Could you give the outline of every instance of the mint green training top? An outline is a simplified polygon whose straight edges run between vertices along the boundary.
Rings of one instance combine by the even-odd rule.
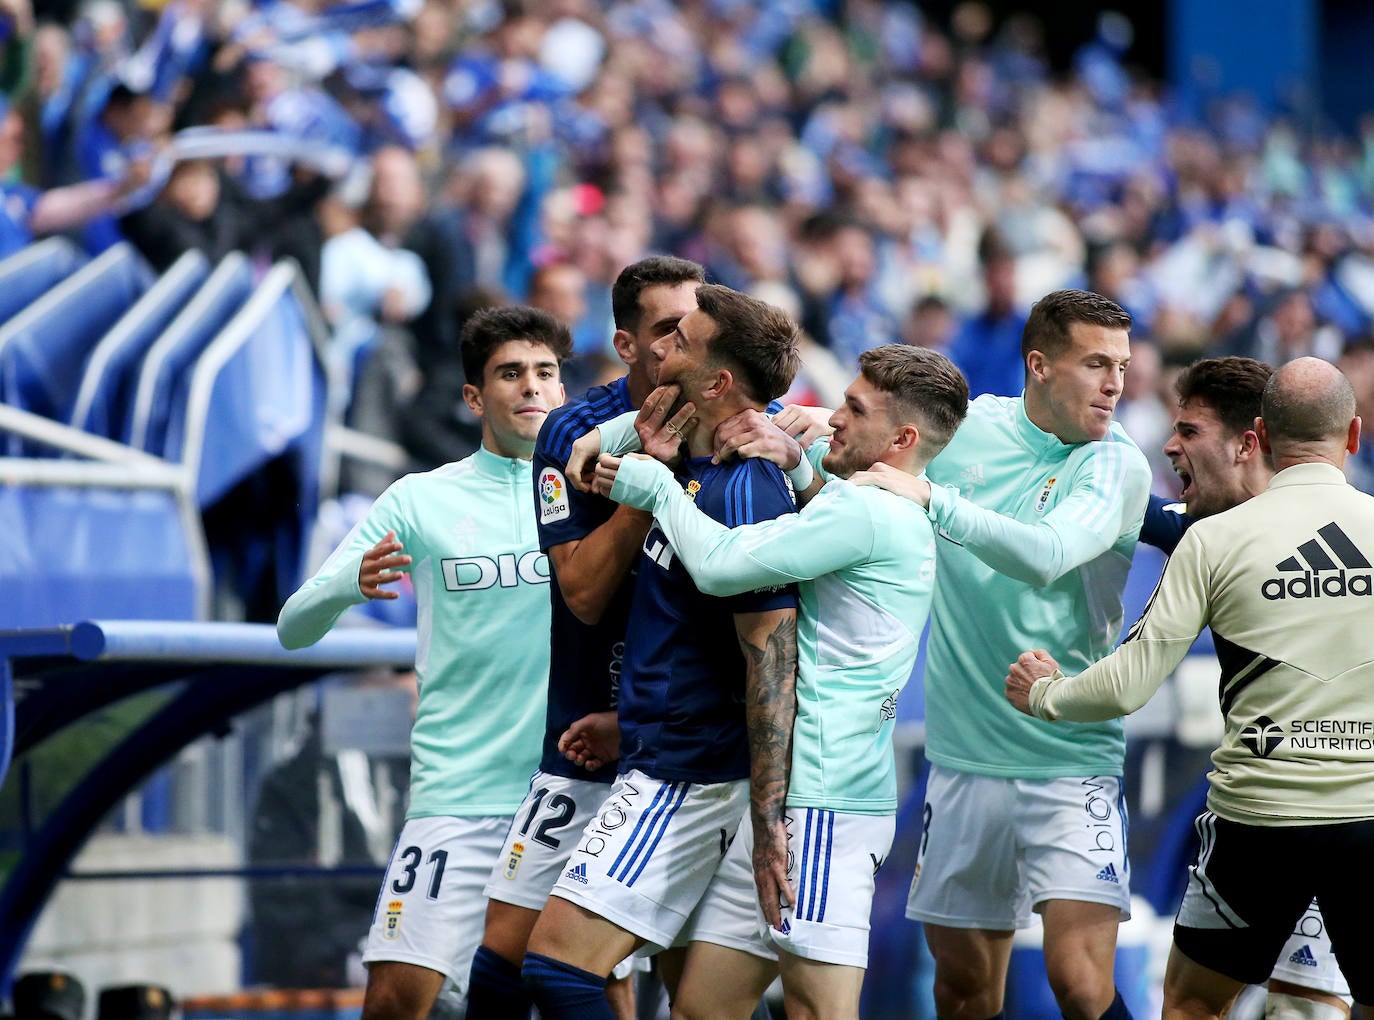
[[[975,400],[949,445],[930,464],[926,472],[933,485],[930,512],[942,539],[925,679],[927,757],[945,767],[988,775],[1027,778],[1120,775],[1125,742],[1120,721],[1054,725],[1018,713],[1004,697],[1004,682],[1009,666],[1024,650],[1046,648],[1068,674],[1078,673],[1113,649],[1122,628],[1122,594],[1149,493],[1150,473],[1144,456],[1116,422],[1102,441],[1068,445],[1032,424],[1021,399],[984,395]]]
[[[549,565],[539,548],[531,502],[531,461],[502,458],[482,448],[472,456],[427,473],[407,475],[388,488],[313,577],[286,601],[277,624],[282,645],[295,649],[318,641],[348,607],[366,602],[357,584],[362,556],[392,529],[413,561],[409,568],[418,606],[416,673],[419,681],[419,703],[411,737],[412,761],[408,817],[509,815],[520,805],[539,760],[547,694],[550,620]]]
[[[799,589],[797,704],[788,805],[862,814],[890,814],[896,811],[897,793],[892,739],[897,699],[913,668],[919,642],[930,608],[935,572],[934,530],[921,507],[877,488],[856,486],[831,477],[819,467],[829,441],[814,442],[807,456],[828,482],[800,513],[729,529],[700,512],[666,467],[654,461],[626,457],[619,469],[612,498],[653,512],[673,549],[704,593],[719,596],[797,582]]]

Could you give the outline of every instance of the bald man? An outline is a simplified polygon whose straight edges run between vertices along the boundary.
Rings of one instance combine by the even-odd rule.
[[[1288,935],[1314,896],[1324,910],[1335,956],[1362,1009],[1374,1002],[1374,937],[1367,922],[1374,907],[1374,726],[1374,498],[1350,487],[1341,470],[1347,456],[1358,451],[1361,425],[1351,384],[1332,364],[1304,357],[1275,372],[1265,388],[1255,432],[1277,472],[1265,491],[1240,506],[1196,522],[1181,539],[1145,612],[1116,651],[1077,676],[1066,678],[1044,651],[1026,652],[1010,668],[1005,694],[1018,709],[1045,720],[1095,721],[1125,715],[1142,706],[1185,655],[1201,628],[1211,624],[1222,668],[1219,694],[1226,732],[1213,758],[1207,809],[1195,822],[1202,842],[1176,922],[1165,982],[1165,1020],[1222,1016],[1242,986],[1265,981]]]

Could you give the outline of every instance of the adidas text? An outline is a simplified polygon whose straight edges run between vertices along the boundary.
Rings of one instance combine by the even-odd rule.
[[[1317,967],[1318,963],[1313,953],[1308,945],[1303,945],[1300,949],[1293,953],[1289,958],[1289,962],[1308,967]]]
[[[1096,879],[1120,885],[1120,880],[1116,870],[1113,864],[1110,863],[1096,874]]]
[[[1368,573],[1347,574],[1344,569],[1333,572],[1304,572],[1288,578],[1275,577],[1267,579],[1261,586],[1261,593],[1265,599],[1272,601],[1290,598],[1305,598],[1359,596],[1369,597],[1374,594],[1374,574]]]

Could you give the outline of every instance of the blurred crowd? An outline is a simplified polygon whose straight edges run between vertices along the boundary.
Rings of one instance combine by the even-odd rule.
[[[710,278],[786,307],[807,330],[805,366],[790,399],[834,404],[862,349],[897,339],[943,349],[966,371],[974,393],[1021,391],[1020,330],[1028,304],[1052,288],[1081,286],[1115,298],[1135,316],[1135,357],[1120,417],[1156,465],[1159,492],[1177,484],[1159,452],[1170,424],[1172,371],[1202,354],[1243,353],[1277,364],[1308,354],[1338,361],[1358,387],[1366,420],[1374,422],[1374,120],[1357,137],[1312,129],[1312,118],[1262,111],[1244,98],[1166,86],[1132,68],[1130,22],[1104,14],[1068,69],[1049,66],[1042,22],[1029,14],[998,19],[978,0],[955,5],[946,23],[926,17],[918,4],[872,0],[186,0],[147,3],[0,0],[0,255],[42,234],[71,231],[92,253],[127,238],[159,269],[194,247],[215,258],[232,249],[299,260],[331,324],[334,367],[351,381],[354,422],[402,442],[418,465],[449,461],[474,447],[478,430],[464,415],[455,338],[464,316],[489,303],[527,301],[570,323],[579,357],[570,370],[570,395],[615,371],[608,286],[622,266],[652,251],[679,254],[704,263]],[[1366,449],[1352,466],[1359,486],[1374,490],[1374,456]]]

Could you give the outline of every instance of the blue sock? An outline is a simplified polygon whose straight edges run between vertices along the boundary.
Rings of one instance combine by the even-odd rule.
[[[465,1016],[470,1020],[528,1020],[533,1000],[523,986],[520,966],[511,963],[486,946],[479,946],[472,963]]]
[[[527,953],[522,970],[524,984],[544,1020],[615,1020],[615,1016],[605,996],[605,978],[539,954]]]
[[[1119,990],[1117,990],[1113,1001],[1099,1020],[1133,1020],[1132,1015],[1123,1000]]]

